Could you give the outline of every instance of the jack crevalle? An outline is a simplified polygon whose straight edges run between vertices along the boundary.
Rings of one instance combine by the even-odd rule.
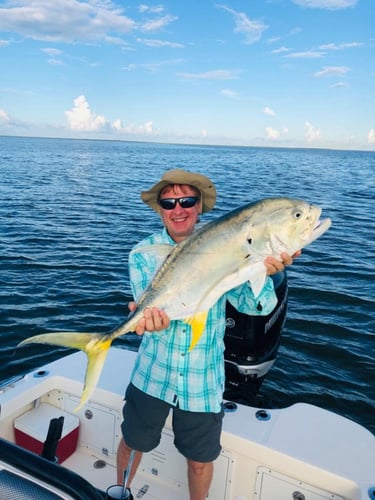
[[[104,364],[107,353],[113,340],[127,333],[134,331],[138,322],[143,316],[144,309],[154,307],[164,310],[171,320],[180,319],[191,325],[192,337],[190,350],[195,346],[203,332],[209,308],[227,291],[249,280],[254,296],[258,296],[264,285],[266,278],[266,269],[264,261],[268,255],[279,259],[282,251],[292,255],[322,235],[331,225],[331,219],[320,220],[321,209],[304,201],[285,198],[268,198],[239,208],[203,226],[185,240],[173,247],[168,245],[140,248],[136,251],[155,252],[163,261],[155,276],[138,301],[136,311],[130,315],[127,320],[110,332],[102,334],[95,333],[62,332],[37,335],[22,341],[19,345],[38,343],[58,345],[82,350],[86,353],[88,360],[83,391],[78,409],[84,404],[94,391]]]

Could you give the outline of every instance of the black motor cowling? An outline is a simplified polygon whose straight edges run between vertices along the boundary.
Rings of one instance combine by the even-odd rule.
[[[255,398],[266,375],[275,361],[287,312],[288,290],[287,273],[283,271],[272,276],[278,301],[272,312],[265,316],[251,316],[238,312],[228,301],[226,307],[226,329],[224,338],[225,346],[225,372],[226,378],[224,398],[229,400],[251,405],[255,403]]]

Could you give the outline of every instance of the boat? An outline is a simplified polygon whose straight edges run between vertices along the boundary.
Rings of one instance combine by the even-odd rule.
[[[208,498],[214,500],[375,500],[375,436],[363,426],[335,413],[313,405],[300,403],[281,409],[258,408],[245,398],[247,390],[254,395],[275,360],[287,307],[287,279],[284,275],[277,278],[278,306],[255,327],[257,335],[242,324],[249,321],[254,329],[254,318],[244,318],[229,308],[227,312],[226,353],[225,358],[228,381],[225,392],[222,451],[215,463],[214,475]],[[125,392],[137,352],[116,346],[111,348],[97,387],[85,405],[76,411],[82,392],[86,361],[85,353],[75,352],[20,376],[3,381],[0,387],[0,499],[24,500],[56,500],[60,499],[99,500],[120,497],[129,490],[121,486],[113,488],[116,484],[116,453],[121,434],[120,428]],[[174,447],[171,420],[168,416],[159,446],[151,452],[144,455],[131,486],[132,498],[148,500],[185,500],[189,498],[186,474],[186,461]],[[236,347],[236,338],[242,346],[242,350]],[[120,496],[111,496],[114,491]],[[240,389],[236,399],[236,388]]]

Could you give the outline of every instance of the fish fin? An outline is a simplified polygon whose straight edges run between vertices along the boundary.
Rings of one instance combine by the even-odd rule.
[[[199,340],[202,335],[205,328],[208,312],[205,311],[194,314],[196,315],[189,317],[184,321],[191,326],[192,332],[192,337],[190,346],[189,351],[193,349]]]
[[[249,278],[249,282],[253,292],[255,298],[257,298],[262,290],[265,284],[267,276],[267,273],[265,269],[252,274]]]
[[[86,349],[86,353],[88,362],[85,375],[84,386],[79,405],[74,410],[75,413],[80,409],[90,397],[94,391],[99,379],[112,341],[112,339],[104,338],[108,336],[104,336],[92,347]]]
[[[21,346],[32,343],[36,343],[56,345],[76,349],[80,349],[86,353],[88,361],[85,376],[84,386],[79,405],[74,411],[76,411],[82,407],[92,394],[98,381],[109,349],[113,339],[110,335],[106,334],[81,333],[75,332],[60,332],[58,333],[53,333],[37,335],[24,340],[17,346]]]

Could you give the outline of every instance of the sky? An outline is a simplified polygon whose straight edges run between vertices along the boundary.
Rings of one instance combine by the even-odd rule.
[[[0,0],[0,135],[12,135],[142,141],[186,144],[347,149],[375,151],[375,0],[172,0],[142,3],[131,0]]]

